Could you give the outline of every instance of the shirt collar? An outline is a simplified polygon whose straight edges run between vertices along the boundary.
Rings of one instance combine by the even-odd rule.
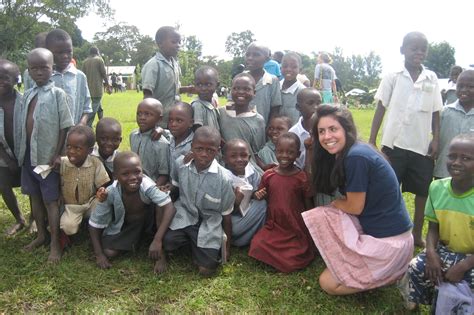
[[[53,70],[53,75],[56,74],[64,74],[68,72],[72,73],[72,74],[76,75],[78,70],[77,69],[74,65],[75,64],[71,63],[62,71],[64,72],[60,72],[56,70]]]
[[[94,146],[93,150],[91,154],[93,156],[97,157],[101,159],[103,159],[100,154],[99,151],[98,146]],[[109,162],[113,162],[113,161],[115,157],[118,152],[118,150],[114,150],[113,154],[110,156],[105,160],[103,161]]]
[[[53,81],[51,80],[49,80],[45,85],[41,86],[42,87],[37,86],[36,82],[34,83],[33,88],[40,90],[45,91],[51,90],[55,85]]]
[[[264,74],[261,80],[263,85],[267,85],[267,84],[271,85],[273,81],[273,76],[271,74],[264,70]]]
[[[282,93],[286,93],[295,94],[300,84],[301,83],[297,80],[289,87],[287,89],[283,90],[283,85],[285,81],[285,79],[284,79],[280,81],[280,85],[281,91]]]
[[[238,115],[237,115],[235,110],[231,109],[226,109],[226,113],[231,117],[238,117],[242,118],[249,117],[253,117],[257,115],[257,113],[253,111],[245,112]]]
[[[422,70],[419,75],[416,81],[416,82],[424,80],[424,79],[429,77],[428,76],[427,70],[424,65],[421,65],[422,69]],[[406,76],[411,78],[411,76],[409,72],[406,68],[404,64],[403,66],[399,72]]]
[[[293,132],[297,133],[297,135],[301,135],[308,134],[310,133],[303,127],[302,123],[303,117],[300,117],[297,123],[291,128]]]
[[[159,51],[158,50],[155,56],[157,59],[165,62],[172,65],[175,62],[175,58],[174,57],[170,57],[170,59],[168,59]]]
[[[213,104],[209,102],[198,98],[198,99],[195,100],[195,102],[199,102],[200,103],[207,108],[213,110],[217,108],[213,106]]]
[[[65,164],[67,167],[74,168],[84,168],[91,167],[92,165],[91,157],[88,155],[82,166],[78,167],[75,165],[71,163],[67,157],[64,157]]]
[[[471,108],[469,112],[467,114],[464,108],[460,103],[459,100],[457,100],[453,103],[445,106],[447,108],[451,108],[462,112],[468,115],[474,115],[474,108]]]
[[[190,142],[192,142],[194,136],[194,132],[192,130],[191,132],[182,142],[177,145],[176,146],[175,137],[172,135],[170,135],[170,143],[175,147],[179,146],[183,146]]]

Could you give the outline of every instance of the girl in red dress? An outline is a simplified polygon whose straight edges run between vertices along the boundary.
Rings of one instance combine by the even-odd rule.
[[[314,259],[315,247],[300,213],[311,208],[311,190],[307,178],[306,173],[294,165],[295,160],[299,156],[300,140],[294,133],[284,133],[278,139],[276,145],[276,155],[279,165],[274,168],[268,170],[263,174],[259,189],[254,194],[254,198],[260,200],[266,198],[268,206],[266,223],[255,235],[250,245],[249,256],[272,266],[278,270],[286,273],[305,268]]]

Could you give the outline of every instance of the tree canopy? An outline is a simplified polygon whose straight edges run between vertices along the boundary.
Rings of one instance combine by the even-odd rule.
[[[455,48],[451,46],[448,42],[444,41],[439,43],[430,43],[428,53],[426,60],[424,64],[431,70],[435,72],[439,78],[445,78],[449,77],[450,69],[455,63]]]

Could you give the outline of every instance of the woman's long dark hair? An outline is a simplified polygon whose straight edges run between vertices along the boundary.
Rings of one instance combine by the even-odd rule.
[[[315,191],[319,193],[333,194],[337,188],[345,183],[344,159],[352,145],[357,141],[357,131],[351,113],[348,109],[337,106],[327,105],[321,105],[317,107],[316,116],[312,132],[313,140],[313,158],[311,164],[312,181]],[[327,116],[331,116],[340,123],[345,132],[346,142],[342,151],[338,156],[331,154],[322,147],[319,140],[318,126],[320,119]]]

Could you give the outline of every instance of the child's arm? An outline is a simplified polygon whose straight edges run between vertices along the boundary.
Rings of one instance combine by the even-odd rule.
[[[376,141],[379,130],[384,117],[385,112],[385,108],[380,100],[377,105],[376,111],[373,119],[370,134],[369,143],[375,146],[376,146]]]
[[[144,97],[143,96],[144,100],[146,98],[153,98],[153,94],[151,90],[147,89],[143,89],[143,93]]]
[[[471,255],[452,266],[447,270],[444,277],[446,281],[453,283],[457,283],[463,280],[464,274],[474,268],[474,256],[472,255]]]
[[[229,214],[223,216],[222,225],[223,223],[223,229],[227,237],[226,248],[226,260],[228,261],[230,257],[230,248],[232,232],[232,227],[231,214]]]
[[[349,214],[356,215],[360,215],[364,209],[366,197],[366,192],[346,192],[346,198],[334,200],[331,204],[333,206]]]
[[[83,126],[87,125],[87,123],[89,115],[88,113],[83,113],[83,115],[82,115],[80,120],[79,121],[78,125],[85,125]]]
[[[167,175],[159,175],[156,180],[156,184],[158,187],[163,186],[167,183],[168,183],[169,176]]]
[[[2,144],[0,142],[0,159],[1,159],[7,163],[8,167],[11,171],[14,171],[18,169],[18,162],[14,159],[9,156],[6,151]]]
[[[439,146],[440,126],[440,113],[441,112],[437,111],[432,113],[432,133],[433,137],[431,143],[430,142],[429,155],[430,155],[432,159],[437,159],[439,151]]]
[[[153,240],[149,248],[149,257],[155,260],[157,260],[164,254],[163,251],[162,241],[165,234],[176,212],[172,202],[170,202],[160,207],[156,206],[155,210],[156,214],[155,216],[156,220],[156,225],[158,228]]]
[[[263,188],[258,190],[254,192],[253,197],[253,198],[257,200],[261,200],[266,198],[267,194],[266,188],[265,187]]]
[[[426,263],[425,270],[427,278],[432,282],[438,284],[442,281],[443,272],[442,267],[443,264],[436,250],[438,244],[439,238],[439,224],[430,221],[427,235],[426,240]]]
[[[61,152],[62,152],[66,137],[68,128],[64,128],[59,131],[58,143],[57,143],[55,152],[49,163],[49,165],[58,170],[61,162]]]
[[[179,93],[186,93],[193,94],[197,94],[195,87],[192,85],[188,86],[183,86],[179,88]]]
[[[94,251],[94,253],[96,257],[96,263],[100,269],[106,269],[112,267],[112,265],[104,254],[101,243],[101,238],[103,230],[104,229],[100,229],[93,227],[89,225],[89,231],[91,239],[91,241]]]

